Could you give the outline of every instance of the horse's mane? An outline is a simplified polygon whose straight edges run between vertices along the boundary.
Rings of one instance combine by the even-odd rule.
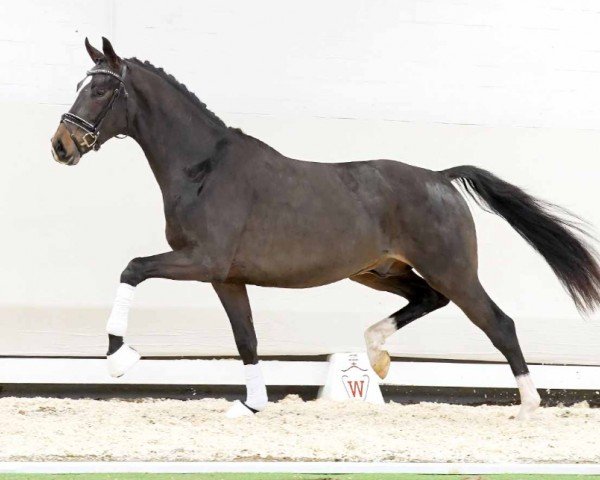
[[[155,66],[148,61],[142,61],[134,57],[127,59],[127,60],[157,75],[166,81],[177,90],[183,94],[192,101],[192,103],[202,109],[211,120],[218,125],[227,128],[227,125],[213,112],[208,109],[206,104],[204,103],[192,92],[183,84],[178,81],[175,77],[168,73],[162,68]]]
[[[247,134],[238,128],[228,127],[215,113],[208,109],[206,104],[204,103],[182,83],[177,80],[174,76],[166,72],[163,68],[154,66],[153,64],[148,61],[142,61],[135,57],[126,59],[129,61],[155,74],[166,81],[177,90],[185,95],[195,105],[200,108],[211,121],[217,125],[228,129],[238,135],[250,140],[258,143],[265,147],[274,150],[274,149],[259,139]]]

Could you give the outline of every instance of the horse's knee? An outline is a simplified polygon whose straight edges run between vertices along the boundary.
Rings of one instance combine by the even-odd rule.
[[[122,273],[120,279],[121,283],[125,283],[135,287],[140,283],[145,280],[144,271],[144,264],[142,258],[133,258],[129,263],[125,269]]]

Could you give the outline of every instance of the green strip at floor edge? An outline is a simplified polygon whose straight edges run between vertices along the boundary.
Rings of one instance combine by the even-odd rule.
[[[526,474],[508,474],[462,475],[398,474],[373,473],[369,474],[296,474],[274,473],[238,473],[164,474],[140,473],[109,474],[105,473],[86,473],[84,474],[0,474],[0,480],[135,480],[268,480],[386,480],[600,480],[600,475]]]

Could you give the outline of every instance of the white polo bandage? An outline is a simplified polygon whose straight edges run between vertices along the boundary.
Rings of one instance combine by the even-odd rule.
[[[140,354],[135,349],[124,343],[116,352],[110,355],[107,355],[107,363],[109,374],[114,377],[117,378],[123,375],[134,365],[140,360]]]
[[[262,410],[266,407],[268,400],[265,382],[259,364],[253,365],[244,365],[244,370],[247,393],[246,404],[250,407],[256,410]]]
[[[121,282],[117,290],[117,294],[106,326],[106,332],[109,334],[122,337],[126,334],[128,323],[129,312],[135,291],[135,287]]]

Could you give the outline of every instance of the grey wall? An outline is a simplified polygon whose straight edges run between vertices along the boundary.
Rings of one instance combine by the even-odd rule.
[[[101,355],[104,350],[103,327],[121,270],[132,257],[166,251],[160,195],[140,150],[131,140],[113,141],[72,169],[52,162],[48,143],[62,111],[73,101],[75,85],[90,65],[82,43],[86,35],[98,46],[101,34],[109,37],[119,54],[147,59],[173,73],[228,123],[240,127],[290,156],[325,161],[392,158],[434,169],[469,162],[487,168],[540,196],[570,208],[598,227],[600,131],[600,62],[599,7],[592,1],[472,1],[291,2],[73,1],[49,2],[27,0],[0,3],[0,128],[3,150],[0,211],[2,234],[0,257],[0,355]],[[492,216],[475,211],[480,245],[481,278],[495,300],[515,318],[529,360],[600,364],[600,318],[581,319],[546,265],[508,226]],[[304,292],[251,288],[262,354],[317,353],[362,348],[362,329],[399,307],[398,299],[345,282]],[[208,286],[153,280],[138,289],[132,323],[132,339],[144,354],[177,355],[227,354],[235,351],[225,316]],[[482,334],[453,306],[410,325],[390,340],[393,354],[480,359],[499,359]]]

